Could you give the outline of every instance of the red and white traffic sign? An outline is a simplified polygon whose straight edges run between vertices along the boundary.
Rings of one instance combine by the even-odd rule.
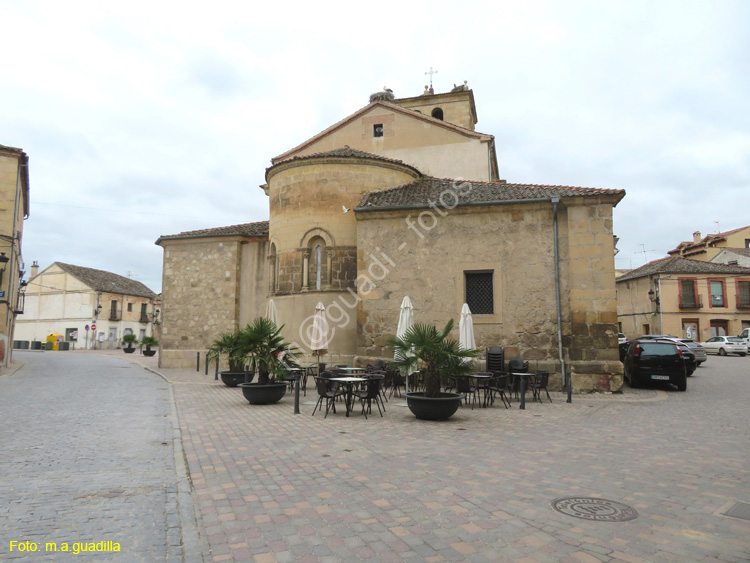
[[[96,324],[93,324],[92,322],[91,329],[92,330],[96,330]]]

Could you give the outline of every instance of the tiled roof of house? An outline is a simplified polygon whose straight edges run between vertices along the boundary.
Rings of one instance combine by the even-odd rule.
[[[235,236],[258,237],[268,236],[269,230],[269,223],[267,220],[258,222],[241,224],[214,228],[182,232],[174,235],[164,235],[160,236],[156,243],[157,244],[164,240],[169,240],[191,238],[200,238],[230,236]]]
[[[364,194],[355,211],[375,210],[382,208],[402,207],[406,208],[425,207],[440,201],[449,206],[466,204],[499,202],[503,201],[544,199],[554,197],[565,197],[611,195],[619,196],[618,200],[625,196],[625,190],[619,190],[549,185],[515,184],[498,182],[459,181],[459,180],[424,177],[406,185],[388,190]],[[449,195],[452,191],[456,197]]]
[[[690,241],[682,241],[673,249],[667,252],[671,255],[681,255],[685,256],[693,254],[698,254],[704,252],[706,248],[711,246],[717,242],[724,240],[726,240],[726,237],[749,228],[749,226],[747,226],[723,232],[708,234],[698,242]]]
[[[616,279],[617,282],[658,274],[733,274],[750,275],[750,268],[689,259],[680,257],[668,257],[650,262],[638,268],[631,270],[624,275]]]
[[[138,281],[106,271],[63,263],[61,262],[55,262],[63,271],[75,277],[91,288],[97,291],[152,298],[153,299],[157,298],[157,294],[155,293],[142,283]]]

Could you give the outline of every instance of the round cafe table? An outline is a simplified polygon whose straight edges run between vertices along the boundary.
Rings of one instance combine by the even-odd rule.
[[[355,377],[333,377],[328,379],[331,381],[335,381],[343,384],[346,388],[345,398],[346,408],[346,417],[348,417],[353,407],[352,394],[353,396],[353,387],[355,384],[367,381],[365,378]]]

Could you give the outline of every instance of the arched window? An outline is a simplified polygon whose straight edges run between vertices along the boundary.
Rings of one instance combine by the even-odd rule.
[[[321,244],[317,244],[315,248],[315,252],[316,262],[315,266],[316,268],[316,289],[321,290],[322,270],[323,266],[322,261],[322,248]]]
[[[432,110],[431,115],[431,116],[440,120],[443,120],[444,118],[443,112],[442,108],[438,107],[437,107]]]

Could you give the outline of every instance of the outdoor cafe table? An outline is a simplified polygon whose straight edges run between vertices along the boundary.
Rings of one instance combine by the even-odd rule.
[[[480,403],[480,408],[484,407],[485,408],[489,405],[488,396],[489,390],[488,385],[484,385],[483,387],[479,387],[479,381],[487,384],[491,381],[494,376],[491,372],[478,372],[477,373],[471,374],[452,376],[454,378],[465,377],[477,380],[477,388],[484,391],[484,399]]]
[[[525,395],[527,383],[527,379],[529,376],[533,377],[537,374],[526,372],[520,373],[510,373],[515,378],[520,378],[520,404],[519,408],[525,410]]]
[[[479,405],[485,407],[489,407],[489,397],[491,393],[489,385],[494,376],[491,372],[478,372],[467,376],[476,379],[478,389],[483,390],[484,392],[484,396],[483,405]],[[478,385],[482,382],[482,386]]]
[[[345,400],[346,406],[346,416],[349,417],[349,413],[353,410],[353,388],[355,384],[367,381],[367,378],[353,377],[334,377],[329,379],[329,381],[335,381],[343,384],[346,388]]]

